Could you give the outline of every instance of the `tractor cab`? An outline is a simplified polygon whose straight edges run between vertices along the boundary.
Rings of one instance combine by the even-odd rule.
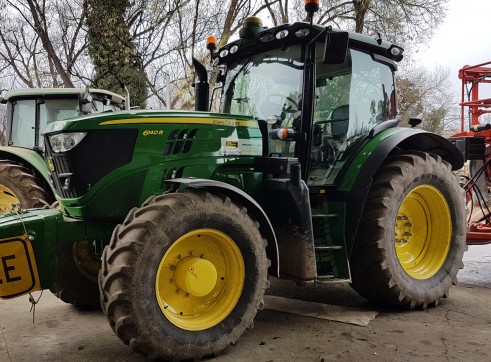
[[[396,117],[395,89],[394,80],[395,60],[401,57],[402,49],[396,48],[397,57],[387,54],[390,44],[379,45],[373,40],[373,46],[364,48],[351,45],[326,43],[334,29],[320,30],[303,22],[275,29],[275,34],[265,29],[256,36],[239,40],[219,50],[215,55],[215,62],[224,65],[224,87],[220,112],[253,116],[258,119],[267,135],[263,151],[264,157],[295,157],[301,162],[305,181],[309,185],[315,186],[336,184],[336,178],[348,158],[354,155],[374,127]],[[334,65],[325,50],[328,46],[340,48],[346,55]],[[311,61],[307,54],[311,52],[313,72],[306,73],[306,63]],[[359,34],[352,34],[352,44]]]
[[[402,49],[390,43],[353,33],[349,33],[300,22],[268,29],[263,27],[257,17],[245,22],[240,39],[225,46],[212,54],[213,64],[223,69],[218,78],[223,84],[220,112],[256,117],[263,136],[263,154],[254,160],[255,170],[263,174],[263,195],[258,198],[272,221],[278,238],[282,240],[280,266],[282,274],[300,280],[340,279],[349,280],[348,252],[346,246],[346,236],[337,231],[345,229],[344,218],[346,203],[337,210],[332,201],[345,199],[348,195],[339,191],[339,186],[354,158],[373,136],[380,131],[397,125],[394,74],[396,62],[402,59]]]

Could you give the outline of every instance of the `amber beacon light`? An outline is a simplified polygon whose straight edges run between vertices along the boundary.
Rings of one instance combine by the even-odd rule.
[[[212,36],[209,36],[207,39],[206,44],[207,44],[206,46],[209,51],[213,53],[217,48],[217,41],[216,37]]]

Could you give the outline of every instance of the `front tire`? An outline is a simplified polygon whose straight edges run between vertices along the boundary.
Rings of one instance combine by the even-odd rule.
[[[463,253],[466,249],[465,238],[466,227],[464,198],[458,182],[449,165],[436,156],[418,152],[412,152],[407,154],[395,156],[383,165],[375,177],[370,190],[360,223],[350,259],[352,275],[352,285],[362,296],[375,303],[390,306],[401,306],[407,308],[421,307],[425,308],[429,305],[437,305],[442,297],[447,297],[452,284],[456,282],[456,275],[462,264]]]
[[[218,353],[237,340],[244,331],[252,326],[257,310],[263,307],[263,296],[268,283],[267,276],[268,261],[265,250],[266,243],[259,232],[257,223],[247,214],[247,210],[227,198],[196,190],[187,189],[180,192],[150,198],[141,208],[132,210],[122,225],[115,229],[110,244],[103,252],[103,265],[99,277],[102,307],[112,328],[121,340],[135,351],[154,359],[195,359]]]

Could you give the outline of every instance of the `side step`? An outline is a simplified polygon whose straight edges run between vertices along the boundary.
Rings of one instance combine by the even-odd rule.
[[[342,219],[339,214],[333,213],[326,213],[322,210],[318,210],[312,209],[312,217],[315,245],[314,249],[316,254],[317,274],[316,281],[321,283],[334,282],[345,282],[350,280],[348,262],[344,238],[342,231],[344,228],[342,224]]]

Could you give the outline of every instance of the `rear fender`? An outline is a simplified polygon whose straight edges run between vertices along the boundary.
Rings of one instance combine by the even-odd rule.
[[[169,182],[178,184],[193,188],[202,189],[214,194],[223,194],[235,201],[246,207],[248,211],[260,224],[260,232],[266,239],[268,243],[266,249],[267,255],[271,262],[270,270],[269,274],[279,277],[279,256],[277,240],[272,224],[264,211],[258,203],[249,195],[242,190],[236,187],[226,183],[214,180],[190,178],[177,178],[166,181]]]
[[[345,178],[340,184],[340,190],[347,191],[346,204],[346,235],[348,248],[353,244],[364,207],[372,182],[374,176],[387,157],[395,153],[414,150],[438,155],[445,161],[451,165],[454,171],[463,167],[464,161],[463,157],[459,150],[451,143],[446,139],[438,135],[421,130],[405,128],[398,128],[394,130],[388,130],[378,135],[372,140],[368,142],[358,154],[363,154],[367,155],[365,158],[355,159],[350,168],[355,168],[359,169],[358,175],[354,178],[349,179]],[[371,151],[364,152],[372,141],[379,142],[376,148]]]
[[[51,190],[52,195],[56,194],[55,193],[53,187],[51,185],[49,172],[45,162],[42,156],[34,150],[17,147],[0,147],[0,160],[11,160],[18,163],[22,164],[23,166],[33,170],[38,178],[42,179]]]

